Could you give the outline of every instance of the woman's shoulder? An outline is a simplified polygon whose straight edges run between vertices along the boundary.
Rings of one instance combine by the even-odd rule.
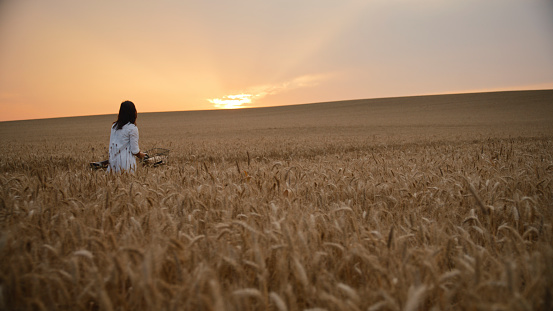
[[[122,128],[122,129],[127,130],[132,130],[130,131],[138,129],[136,125],[132,123],[128,122],[130,123],[125,124]]]

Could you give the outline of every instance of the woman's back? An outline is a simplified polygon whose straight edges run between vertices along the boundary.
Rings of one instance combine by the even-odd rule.
[[[118,130],[116,126],[112,126],[111,130],[109,150],[109,164],[108,171],[119,172],[125,170],[130,171],[134,171],[136,167],[136,160],[134,155],[139,153],[140,151],[138,143],[139,135],[138,128],[133,123],[128,123]]]
[[[121,103],[117,120],[112,124],[111,131],[109,149],[109,162],[108,171],[118,172],[123,171],[134,171],[136,167],[136,160],[134,156],[141,158],[144,158],[145,154],[140,151],[138,143],[139,135],[137,125],[136,127],[137,111],[133,102],[129,101],[125,101]]]

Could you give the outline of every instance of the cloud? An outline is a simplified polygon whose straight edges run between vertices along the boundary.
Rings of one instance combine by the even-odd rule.
[[[281,83],[261,85],[252,87],[239,94],[233,95],[226,95],[220,98],[206,99],[215,106],[213,108],[224,109],[230,109],[252,107],[249,105],[256,101],[269,96],[299,88],[312,87],[317,85],[323,81],[330,78],[330,74],[318,74],[314,75],[304,75]]]

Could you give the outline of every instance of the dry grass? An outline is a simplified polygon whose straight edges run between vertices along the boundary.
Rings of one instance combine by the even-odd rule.
[[[499,118],[481,124],[487,113],[483,106],[472,107],[474,100],[495,103],[489,95],[475,95],[453,112],[440,106],[433,96],[425,99],[435,104],[431,119],[424,114],[401,115],[363,125],[361,111],[370,122],[375,108],[397,112],[393,103],[377,108],[379,102],[343,106],[332,104],[240,111],[142,115],[138,118],[143,149],[154,145],[172,148],[170,166],[141,169],[134,175],[111,175],[87,169],[87,162],[100,159],[106,154],[108,117],[0,123],[3,153],[0,163],[0,309],[21,310],[366,310],[481,310],[548,310],[553,306],[553,147],[552,114],[544,115],[553,96],[546,91],[541,105],[520,107],[510,102],[513,114],[526,109],[524,122],[502,111]],[[437,122],[433,119],[454,120],[460,109],[469,109],[476,120]],[[87,134],[65,131],[80,123]],[[339,117],[325,120],[326,108]],[[425,98],[403,99],[413,105]],[[27,136],[13,140],[24,127]]]

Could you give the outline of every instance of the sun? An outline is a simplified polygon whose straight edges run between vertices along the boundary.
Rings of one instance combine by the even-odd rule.
[[[222,109],[231,109],[244,108],[246,104],[251,104],[253,95],[249,94],[239,94],[235,95],[228,95],[221,98],[208,99],[209,102],[213,104],[215,108]]]

